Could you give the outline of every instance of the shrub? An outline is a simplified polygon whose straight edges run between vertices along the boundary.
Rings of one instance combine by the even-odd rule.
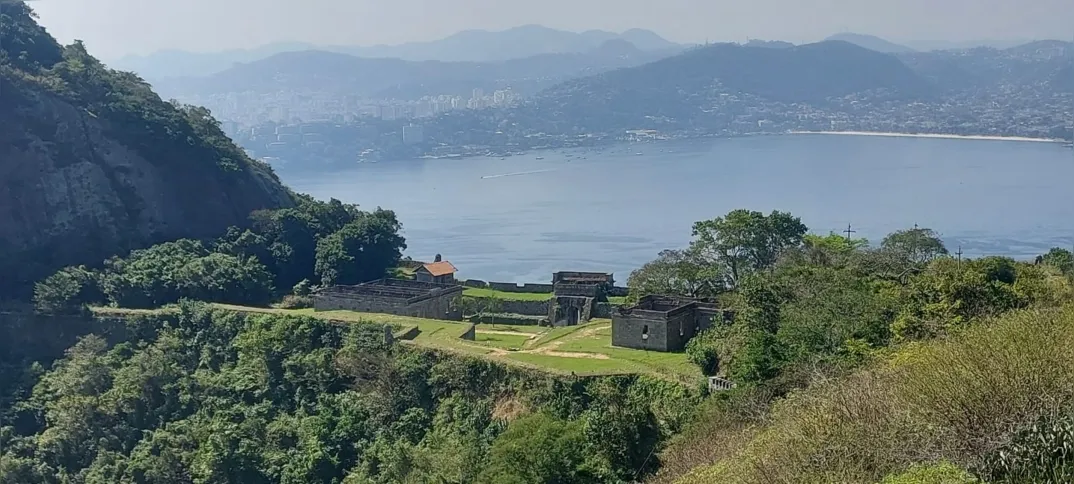
[[[707,330],[690,340],[687,344],[686,349],[686,353],[689,360],[700,368],[703,374],[707,376],[714,376],[718,374],[720,369],[719,348],[715,332],[711,330]]]
[[[1074,416],[1067,414],[1051,417],[1043,417],[1032,425],[1014,435],[1009,443],[991,453],[985,460],[982,472],[991,482],[1006,483],[1030,482],[1044,484],[1056,484],[1074,482]]]
[[[974,484],[980,482],[963,469],[948,462],[942,462],[937,464],[929,465],[914,466],[905,472],[885,478],[880,484]]]
[[[289,295],[284,297],[278,306],[283,309],[305,309],[313,307],[313,301],[312,297],[306,296]]]
[[[292,290],[292,294],[295,296],[303,297],[311,295],[312,290],[311,284],[308,279],[304,279],[295,285]]]
[[[86,305],[99,302],[103,297],[97,285],[97,275],[83,267],[68,267],[59,271],[35,285],[34,300],[36,310],[43,313],[71,313],[78,312]]]

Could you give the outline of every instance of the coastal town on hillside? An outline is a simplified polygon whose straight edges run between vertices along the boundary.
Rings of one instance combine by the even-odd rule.
[[[509,156],[533,150],[599,146],[617,142],[781,134],[796,132],[860,132],[1005,137],[1071,141],[1074,137],[1069,106],[1074,106],[1074,95],[1056,95],[1044,99],[1014,92],[963,100],[957,114],[952,114],[951,102],[942,104],[883,102],[864,103],[856,95],[838,101],[836,107],[823,109],[803,104],[774,103],[747,96],[725,96],[715,102],[726,114],[717,114],[709,129],[651,129],[611,130],[581,134],[532,132],[520,126],[505,127],[496,132],[466,131],[464,138],[457,133],[469,124],[469,116],[495,116],[501,108],[489,107],[465,116],[446,115],[436,119],[335,114],[268,120],[249,127],[229,120],[223,123],[224,130],[253,156],[275,165],[282,163],[309,167],[330,166],[362,161],[377,161],[422,157]]]

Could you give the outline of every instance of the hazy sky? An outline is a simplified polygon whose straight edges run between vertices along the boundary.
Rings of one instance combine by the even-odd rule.
[[[437,39],[465,29],[499,30],[525,24],[538,24],[567,30],[648,28],[672,40],[681,42],[740,41],[749,37],[799,42],[814,41],[843,30],[873,34],[895,40],[947,40],[1071,38],[1074,32],[1074,0],[41,0],[33,2],[43,24],[64,43],[80,37],[94,53],[105,59],[172,48],[205,51],[252,47],[278,41],[301,41],[322,44],[363,45]]]

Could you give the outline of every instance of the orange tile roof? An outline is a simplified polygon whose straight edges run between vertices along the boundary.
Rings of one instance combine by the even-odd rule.
[[[444,261],[438,262],[424,264],[423,268],[430,273],[433,277],[437,277],[456,273],[457,269],[448,261]]]

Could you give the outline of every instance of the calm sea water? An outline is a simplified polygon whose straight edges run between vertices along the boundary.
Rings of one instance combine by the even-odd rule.
[[[1071,247],[1074,242],[1074,196],[1069,192],[1074,176],[1074,152],[1057,144],[1025,142],[807,135],[617,145],[598,152],[551,151],[512,157],[405,161],[357,164],[351,169],[313,177],[285,176],[283,180],[298,190],[325,199],[332,197],[370,209],[379,206],[395,210],[403,223],[411,257],[428,261],[438,252],[460,269],[460,277],[523,282],[546,281],[558,270],[614,271],[619,282],[663,249],[687,246],[694,221],[717,217],[739,207],[767,212],[776,209],[793,212],[816,233],[842,232],[850,223],[858,236],[877,243],[885,234],[917,224],[940,231],[952,252],[959,244],[968,256],[999,254],[1029,259],[1055,246]]]

